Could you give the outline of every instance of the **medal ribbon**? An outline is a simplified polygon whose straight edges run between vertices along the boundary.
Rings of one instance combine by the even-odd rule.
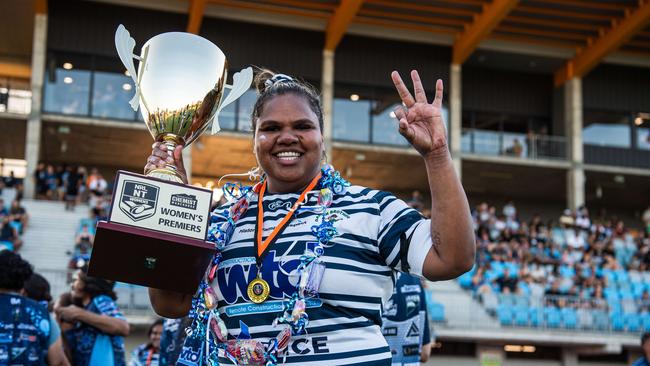
[[[263,222],[264,218],[263,199],[267,184],[265,180],[260,188],[258,204],[257,231],[257,236],[256,241],[258,262],[259,262],[263,254],[276,237],[285,227],[293,215],[295,211],[305,198],[306,194],[316,186],[321,176],[320,172],[310,183],[301,194],[287,214],[266,239],[262,241],[263,235]]]

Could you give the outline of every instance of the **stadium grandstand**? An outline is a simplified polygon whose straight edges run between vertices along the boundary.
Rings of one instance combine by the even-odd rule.
[[[0,3],[0,171],[2,177],[2,248],[17,250],[51,281],[55,296],[68,289],[69,272],[88,260],[96,221],[106,215],[113,178],[118,169],[141,172],[153,142],[140,116],[127,105],[135,89],[115,51],[114,32],[123,23],[136,41],[136,50],[155,34],[180,30],[201,35],[218,45],[228,57],[229,75],[251,64],[302,78],[321,90],[329,161],[351,182],[391,191],[419,209],[428,199],[412,192],[428,192],[422,160],[397,132],[392,108],[400,103],[389,76],[391,71],[417,69],[431,90],[437,77],[445,82],[444,108],[452,158],[468,195],[475,222],[478,255],[473,269],[456,280],[427,284],[428,310],[436,338],[429,365],[628,365],[641,355],[640,334],[650,328],[650,0],[306,0],[5,0]],[[222,111],[220,134],[203,136],[183,152],[192,183],[219,191],[216,181],[225,174],[246,172],[256,164],[251,153],[250,114],[255,95],[252,90]],[[118,283],[119,303],[132,325],[142,326],[154,319],[145,288]],[[143,341],[133,335],[127,344]]]

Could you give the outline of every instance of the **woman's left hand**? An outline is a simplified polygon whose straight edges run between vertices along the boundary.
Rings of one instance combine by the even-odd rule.
[[[436,83],[436,89],[434,101],[429,105],[421,80],[417,71],[413,69],[411,76],[413,82],[415,97],[413,97],[397,71],[391,72],[391,77],[398,92],[405,108],[399,107],[394,111],[399,122],[399,131],[416,150],[424,157],[436,154],[447,154],[447,136],[442,114],[443,84],[442,80],[438,79]]]

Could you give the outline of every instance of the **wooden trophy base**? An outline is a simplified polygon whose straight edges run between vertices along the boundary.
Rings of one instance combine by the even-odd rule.
[[[88,275],[96,277],[188,294],[194,294],[215,252],[214,246],[202,240],[196,239],[119,224],[100,221],[97,226],[91,259],[89,264]]]

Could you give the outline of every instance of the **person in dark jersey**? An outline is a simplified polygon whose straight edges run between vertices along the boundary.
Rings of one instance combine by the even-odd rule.
[[[163,326],[163,333],[160,342],[160,355],[159,359],[160,366],[175,366],[178,359],[187,334],[186,330],[191,324],[192,320],[188,317],[184,317],[179,319],[164,319]]]
[[[415,366],[427,361],[430,355],[431,347],[431,333],[428,318],[425,293],[420,279],[411,275],[398,272],[392,297],[384,304],[382,315],[382,332],[391,350],[393,366]]]
[[[25,282],[33,275],[32,266],[18,255],[9,251],[1,251],[0,256],[0,365],[37,365],[64,366],[69,365],[61,347],[53,336],[57,328],[53,324],[46,307],[36,301],[21,295]]]

